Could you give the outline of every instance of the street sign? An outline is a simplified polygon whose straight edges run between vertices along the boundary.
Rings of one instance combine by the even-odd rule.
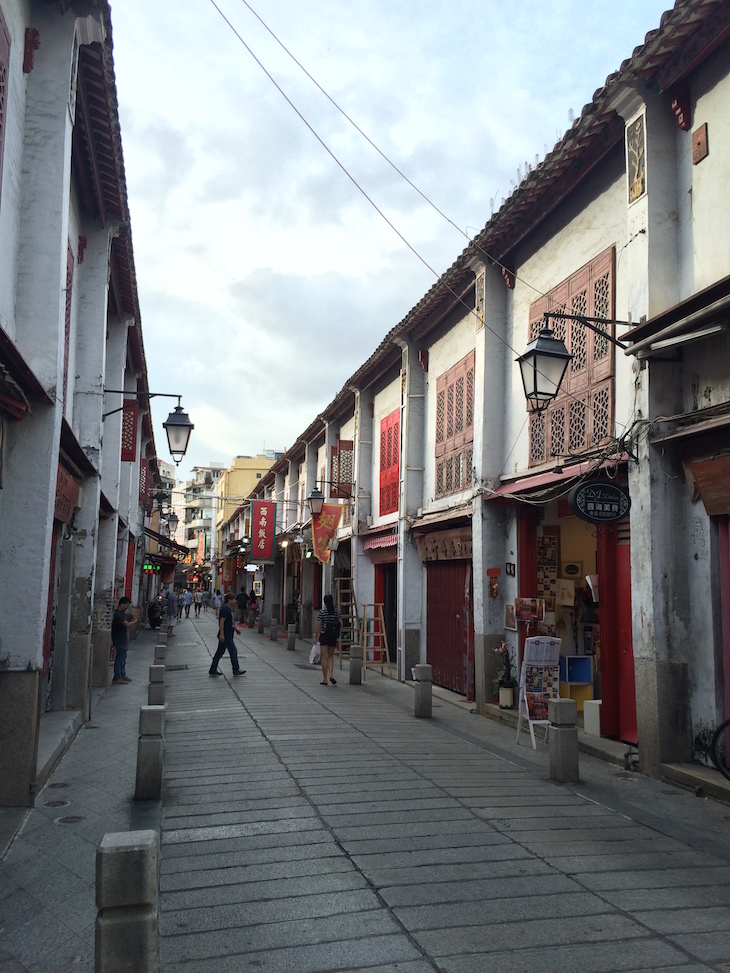
[[[625,517],[631,507],[631,501],[627,488],[617,484],[602,481],[581,484],[573,488],[568,495],[568,504],[573,513],[583,520],[596,524],[612,523]]]

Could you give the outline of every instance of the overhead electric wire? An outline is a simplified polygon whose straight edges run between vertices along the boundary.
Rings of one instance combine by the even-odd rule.
[[[437,280],[468,313],[476,316],[476,308],[471,308],[466,302],[444,279],[445,275],[438,273],[390,220],[330,148],[293,102],[257,56],[215,0],[209,1],[229,28],[276,89],[338,167],[396,235]],[[542,296],[547,296],[533,285],[521,278],[469,238],[467,234],[435,205],[371,140],[300,63],[246,0],[241,1],[274,39],[320,91],[396,172],[443,218],[454,227],[482,254],[502,269],[514,274],[515,278]],[[483,319],[483,327],[519,358],[519,352]],[[592,405],[568,391],[564,391],[566,396],[584,404],[587,409],[593,411]]]

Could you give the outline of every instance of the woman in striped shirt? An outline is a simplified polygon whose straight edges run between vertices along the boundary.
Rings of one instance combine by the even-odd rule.
[[[331,685],[336,685],[336,681],[333,675],[334,663],[334,651],[339,639],[341,623],[341,614],[335,607],[332,595],[326,594],[324,600],[325,605],[318,614],[317,626],[315,634],[315,644],[318,640],[320,644],[320,657],[323,675],[322,685],[327,685],[328,678]]]

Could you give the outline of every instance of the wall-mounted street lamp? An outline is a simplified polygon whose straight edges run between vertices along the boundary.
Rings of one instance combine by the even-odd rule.
[[[179,465],[187,450],[190,436],[194,426],[180,404],[182,396],[169,393],[131,393],[124,390],[112,390],[104,389],[104,393],[128,395],[134,395],[135,405],[140,398],[168,397],[177,398],[178,404],[162,425],[167,435],[169,450],[176,464]],[[130,402],[125,404],[102,415],[102,421],[111,415],[131,407]]]
[[[315,486],[308,497],[306,498],[306,502],[309,506],[313,518],[314,517],[318,517],[321,513],[325,499],[323,493]]]
[[[543,330],[529,343],[524,353],[516,359],[519,365],[526,398],[533,411],[539,413],[545,410],[557,396],[568,365],[573,357],[561,339],[556,338],[550,327],[550,318],[577,321],[611,343],[625,350],[627,346],[597,325],[621,324],[628,327],[631,323],[612,319],[586,317],[556,311],[545,313]]]

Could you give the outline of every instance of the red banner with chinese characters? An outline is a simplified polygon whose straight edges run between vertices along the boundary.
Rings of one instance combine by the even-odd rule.
[[[342,514],[343,505],[334,503],[324,503],[321,514],[317,517],[312,519],[313,549],[314,556],[323,563],[327,563],[330,557],[329,542],[334,536],[339,525]]]
[[[275,537],[276,505],[275,501],[267,501],[253,500],[252,505],[251,530],[251,559],[256,563],[275,563]]]
[[[202,531],[198,534],[197,539],[198,543],[197,548],[197,562],[202,565],[205,560],[205,533],[206,532]]]

